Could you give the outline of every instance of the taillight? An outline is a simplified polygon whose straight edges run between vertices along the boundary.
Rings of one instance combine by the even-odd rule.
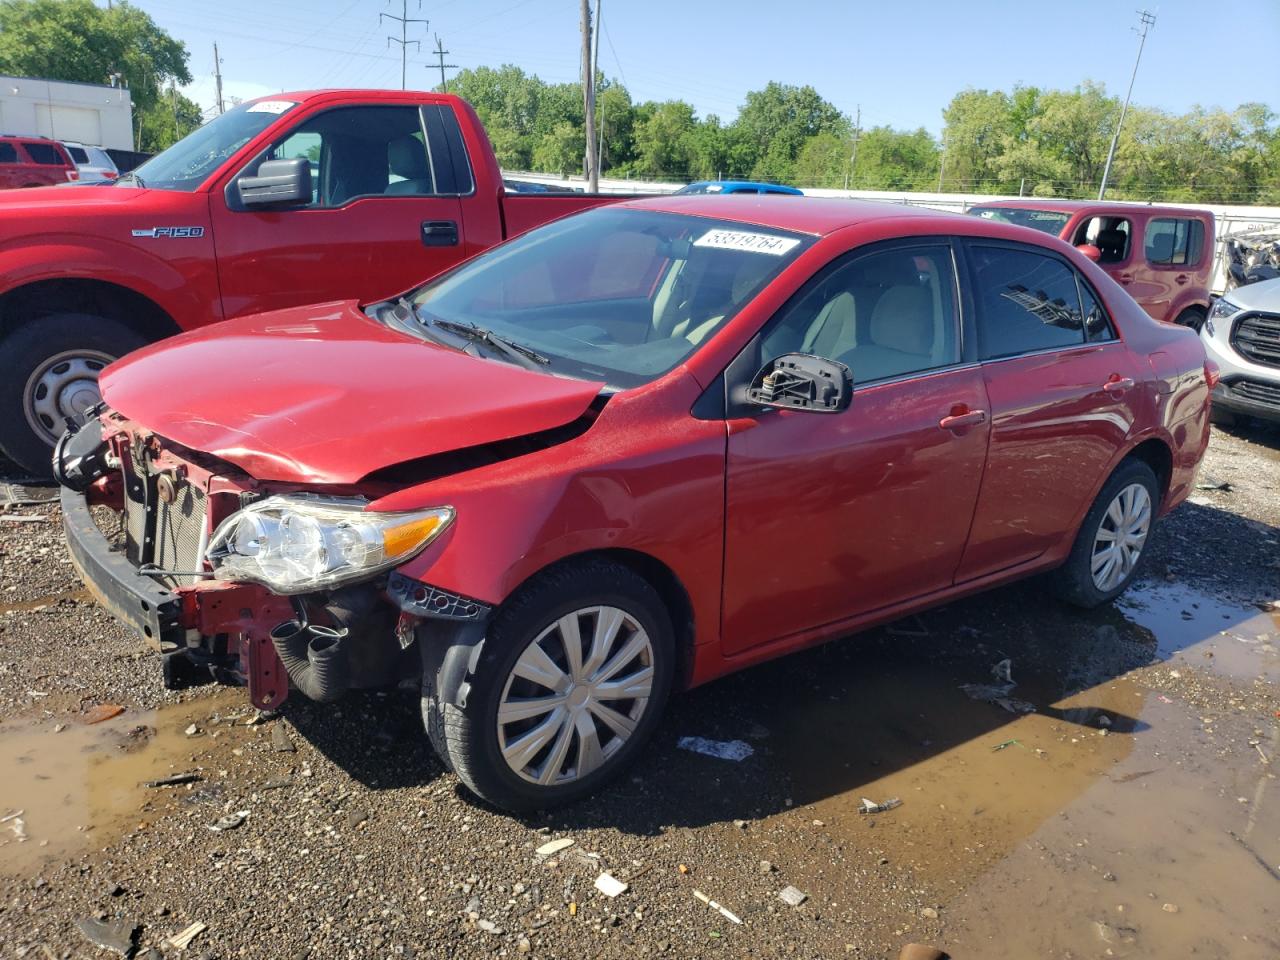
[[[77,169],[66,170],[66,174],[68,182],[77,181],[79,178],[79,173]]]
[[[1204,369],[1206,384],[1210,390],[1214,389],[1219,383],[1221,379],[1220,370],[1219,366],[1212,360],[1206,358]]]
[[[116,171],[106,170],[101,171],[101,175],[104,179],[113,180],[118,177],[118,173]]]

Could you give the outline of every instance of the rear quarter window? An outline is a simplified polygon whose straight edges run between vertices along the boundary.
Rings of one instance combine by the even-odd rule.
[[[0,163],[9,164],[15,164],[19,162],[18,154],[15,145],[9,142],[0,142]]]
[[[66,148],[73,162],[77,164],[85,164],[89,163],[89,158],[85,149],[79,147],[67,146]]]

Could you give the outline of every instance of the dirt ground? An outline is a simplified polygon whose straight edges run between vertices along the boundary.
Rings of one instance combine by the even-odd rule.
[[[278,718],[260,719],[239,690],[209,687],[178,694],[162,690],[158,659],[89,600],[71,574],[54,505],[0,507],[0,525],[0,957],[108,957],[77,925],[94,920],[116,925],[138,956],[303,958],[728,956],[894,958],[906,942],[934,943],[963,958],[1225,957],[1247,960],[1280,957],[1280,499],[1280,431],[1254,426],[1215,435],[1194,497],[1157,529],[1142,579],[1117,605],[1085,614],[1059,605],[1033,580],[735,675],[677,698],[644,758],[610,790],[570,809],[522,820],[480,806],[436,762],[420,730],[414,693],[355,695],[328,709],[292,697]],[[751,755],[733,762],[677,748],[681,736],[742,741]],[[1005,659],[1016,685],[1007,696],[1014,711],[970,696]],[[630,885],[612,900],[592,887],[602,869]],[[697,889],[742,919],[737,925],[693,896]],[[142,785],[181,772],[199,778],[170,787]],[[863,800],[902,802],[886,812],[862,813]],[[124,707],[118,717],[86,724],[104,704]],[[185,951],[165,941],[200,923]],[[561,837],[574,844],[547,857],[536,849]],[[806,895],[799,907],[778,898],[789,885]]]

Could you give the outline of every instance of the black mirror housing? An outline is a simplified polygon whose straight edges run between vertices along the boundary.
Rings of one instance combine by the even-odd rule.
[[[806,354],[793,353],[784,355],[765,365],[753,378],[747,392],[749,402],[762,406],[822,413],[836,413],[848,408],[852,395],[852,373],[845,364],[825,358]]]
[[[241,204],[248,206],[311,204],[312,198],[311,168],[309,160],[300,157],[290,159],[262,161],[255,176],[241,176],[237,182]]]

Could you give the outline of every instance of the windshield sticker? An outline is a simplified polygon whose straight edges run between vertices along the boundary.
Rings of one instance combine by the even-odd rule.
[[[799,244],[799,239],[763,234],[721,229],[714,229],[707,232],[694,242],[693,246],[736,250],[782,256]]]
[[[252,104],[247,108],[247,112],[256,113],[263,113],[282,114],[297,104],[291,101],[275,100],[263,100]]]

